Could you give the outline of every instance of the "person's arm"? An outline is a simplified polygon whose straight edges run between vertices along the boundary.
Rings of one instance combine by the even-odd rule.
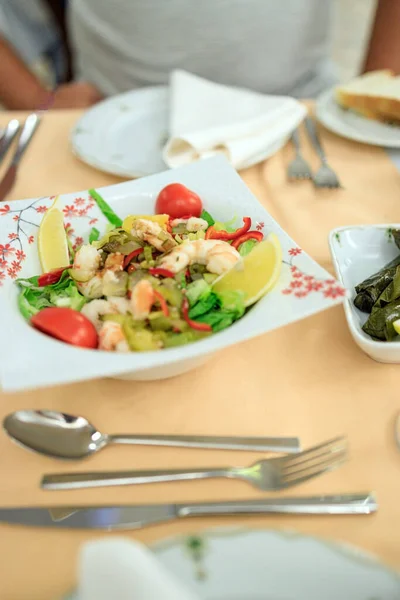
[[[86,108],[99,101],[103,97],[91,83],[80,82],[61,85],[53,92],[46,89],[30,71],[6,41],[0,35],[0,103],[10,110],[34,110],[54,108]]]
[[[391,69],[396,73],[400,73],[400,0],[378,0],[377,8],[365,61],[362,70],[365,72],[382,69]]]
[[[33,106],[37,108],[46,104],[50,96],[48,91],[42,86],[38,80],[29,70],[7,42],[0,36],[0,101],[7,109],[31,109]]]

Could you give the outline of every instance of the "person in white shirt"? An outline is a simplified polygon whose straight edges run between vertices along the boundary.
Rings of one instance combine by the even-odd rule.
[[[172,69],[180,68],[217,82],[244,87],[266,93],[290,94],[299,97],[312,97],[335,82],[335,73],[330,57],[330,37],[332,0],[219,0],[69,0],[69,26],[77,80],[76,89],[55,105],[86,106],[101,97],[149,85],[166,83]],[[400,20],[400,2],[392,0],[379,0],[365,70],[388,68],[400,72],[400,38],[398,31]],[[1,102],[2,56],[0,47],[0,98]],[[45,0],[54,4],[58,0]]]
[[[111,8],[110,0],[73,0],[70,4],[70,27],[76,59],[75,66],[79,76],[94,83],[106,96],[142,86],[166,83],[171,70],[178,68],[220,83],[249,88],[260,92],[290,94],[303,97],[314,96],[335,81],[334,67],[329,58],[331,15],[332,2],[327,0],[113,0]]]

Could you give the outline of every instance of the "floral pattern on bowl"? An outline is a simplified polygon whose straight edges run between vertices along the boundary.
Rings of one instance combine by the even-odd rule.
[[[1,268],[0,308],[3,321],[3,334],[10,340],[7,355],[0,366],[3,389],[10,391],[65,383],[106,376],[144,380],[160,379],[177,375],[202,364],[223,348],[252,338],[334,306],[344,300],[345,290],[321,267],[296,245],[260,204],[224,157],[215,157],[178,169],[101,189],[100,193],[122,218],[130,214],[153,213],[156,198],[160,190],[169,183],[179,181],[199,194],[206,208],[219,220],[226,220],[235,215],[239,218],[248,215],[265,236],[272,231],[278,236],[283,250],[283,266],[280,279],[272,291],[249,310],[244,317],[229,328],[204,340],[183,347],[154,352],[121,354],[84,350],[67,345],[41,334],[28,326],[19,314],[16,301],[17,290],[13,280],[17,277],[28,277],[40,273],[37,249],[37,232],[42,214],[54,203],[54,197],[18,201],[3,205],[0,215],[0,252]],[[86,190],[73,194],[60,195],[57,205],[64,211],[66,229],[73,245],[77,246],[88,237],[91,228],[94,224],[101,232],[105,230],[106,220]],[[35,346],[35,352],[28,351]],[[67,362],[70,368],[63,368]]]

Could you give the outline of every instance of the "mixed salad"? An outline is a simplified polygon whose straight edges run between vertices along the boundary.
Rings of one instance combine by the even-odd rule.
[[[263,239],[262,232],[252,229],[251,218],[244,217],[241,226],[235,227],[236,217],[229,223],[215,222],[211,215],[204,210],[199,196],[181,184],[167,185],[159,194],[154,215],[130,215],[123,222],[94,189],[89,191],[110,224],[102,238],[98,229],[92,229],[87,243],[70,254],[70,264],[42,275],[16,281],[20,289],[18,300],[20,312],[37,329],[60,340],[82,347],[121,352],[136,351],[151,351],[183,345],[207,337],[228,327],[243,316],[248,305],[243,291],[232,289],[217,291],[215,284]]]

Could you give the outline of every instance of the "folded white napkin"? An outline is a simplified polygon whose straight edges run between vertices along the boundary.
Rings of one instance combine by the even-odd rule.
[[[163,159],[169,167],[177,167],[217,153],[225,154],[235,168],[243,168],[266,158],[283,146],[292,132],[302,121],[307,111],[303,104],[292,98],[260,94],[249,90],[221,85],[209,81],[181,70],[176,70],[170,76],[170,137],[163,150]]]
[[[79,557],[78,590],[77,600],[196,600],[195,596],[180,583],[158,560],[155,555],[139,542],[116,537],[86,543],[82,548]]]

